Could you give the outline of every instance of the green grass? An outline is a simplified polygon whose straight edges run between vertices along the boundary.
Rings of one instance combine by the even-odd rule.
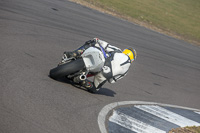
[[[166,31],[172,32],[185,38],[186,39],[194,40],[200,42],[200,0],[83,0],[98,6],[99,6],[107,10],[112,11],[123,16],[130,17],[148,23]]]
[[[192,127],[187,127],[187,128],[196,133],[200,133],[200,126],[198,127],[194,126]]]

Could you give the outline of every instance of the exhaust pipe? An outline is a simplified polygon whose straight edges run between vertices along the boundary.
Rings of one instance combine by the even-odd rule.
[[[86,75],[81,75],[80,78],[80,80],[86,80],[87,76],[86,78]]]
[[[86,77],[87,79],[86,75],[82,74],[82,75],[76,77],[72,80],[76,83],[80,83],[78,82],[82,81],[86,80]]]

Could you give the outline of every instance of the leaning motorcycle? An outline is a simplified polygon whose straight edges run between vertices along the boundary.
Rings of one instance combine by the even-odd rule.
[[[58,66],[50,70],[50,77],[54,79],[57,79],[65,77],[77,83],[86,79],[88,75],[93,75],[101,71],[104,65],[105,61],[104,52],[94,47],[88,47],[79,57],[75,58],[66,58],[61,61],[62,62],[58,64]]]

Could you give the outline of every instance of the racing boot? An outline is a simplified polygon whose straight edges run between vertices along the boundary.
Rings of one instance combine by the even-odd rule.
[[[82,81],[81,84],[82,86],[86,88],[89,92],[94,93],[98,91],[100,89],[97,89],[93,83],[86,79],[87,80]]]

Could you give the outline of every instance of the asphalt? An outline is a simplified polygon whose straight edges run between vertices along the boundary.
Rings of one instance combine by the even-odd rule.
[[[200,109],[200,47],[187,43],[145,28],[111,16],[65,0],[0,0],[0,132],[3,133],[66,133],[100,133],[97,120],[98,115],[101,109],[106,105],[113,102],[126,101],[145,101],[162,103],[182,106]],[[107,84],[96,94],[91,94],[86,91],[77,88],[65,82],[58,82],[48,77],[49,70],[57,65],[64,51],[71,51],[82,45],[85,41],[97,37],[123,49],[129,47],[134,47],[137,51],[138,57],[131,67],[126,77],[115,84]]]

